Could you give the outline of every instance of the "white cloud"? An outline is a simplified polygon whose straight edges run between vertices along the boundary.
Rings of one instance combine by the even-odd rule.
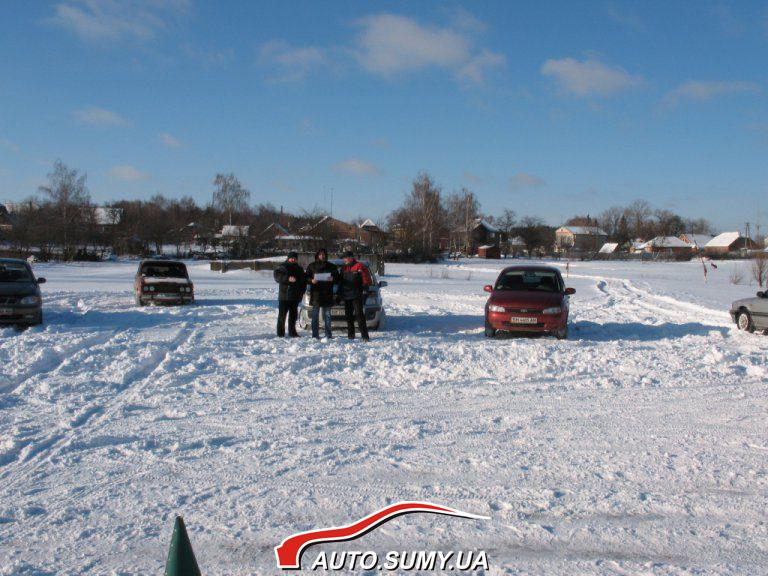
[[[161,143],[165,146],[169,148],[179,148],[183,145],[182,141],[172,135],[168,133],[161,133],[158,137]]]
[[[480,22],[467,13],[459,13],[460,26],[456,28],[423,25],[411,18],[393,14],[380,14],[364,18],[357,23],[360,29],[353,52],[361,66],[369,72],[386,77],[427,68],[438,68],[450,71],[460,80],[482,83],[487,69],[503,65],[506,59],[503,55],[486,50],[477,51],[473,47],[472,33],[480,29]]]
[[[689,81],[682,84],[667,94],[664,99],[667,104],[674,105],[683,100],[708,101],[720,96],[733,94],[748,93],[755,93],[760,91],[760,86],[753,82],[743,81]]]
[[[306,47],[295,47],[283,41],[273,40],[261,46],[259,61],[263,66],[271,67],[275,72],[268,80],[275,82],[290,82],[303,80],[311,71],[326,63],[325,51],[319,48],[310,46]]]
[[[131,165],[118,165],[113,167],[108,171],[108,175],[113,178],[124,181],[137,181],[148,180],[151,176],[147,173],[139,170]]]
[[[342,173],[348,173],[358,175],[379,175],[381,172],[378,167],[372,163],[356,158],[350,158],[339,163],[334,166],[334,171]]]
[[[545,76],[552,78],[562,91],[579,97],[598,96],[608,96],[640,85],[644,82],[642,76],[630,74],[621,67],[607,65],[594,59],[588,59],[581,61],[571,58],[547,60],[541,67],[541,73]]]
[[[509,183],[511,191],[518,191],[526,189],[543,187],[547,183],[541,178],[533,174],[523,172],[519,172],[511,177]]]
[[[78,122],[82,124],[95,126],[108,127],[118,127],[127,126],[131,123],[119,114],[115,112],[101,108],[95,107],[91,107],[85,109],[74,111],[73,115]]]
[[[112,41],[125,39],[142,40],[152,39],[162,30],[168,27],[173,18],[187,10],[189,0],[65,0],[54,5],[54,14],[45,22],[71,32],[82,39],[90,41]]]
[[[0,147],[4,148],[12,152],[16,153],[20,152],[20,147],[14,142],[10,140],[4,138],[0,138]]]

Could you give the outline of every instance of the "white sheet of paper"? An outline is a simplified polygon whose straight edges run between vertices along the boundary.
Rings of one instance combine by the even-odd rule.
[[[319,282],[328,282],[332,281],[332,274],[330,273],[316,273],[313,278]]]

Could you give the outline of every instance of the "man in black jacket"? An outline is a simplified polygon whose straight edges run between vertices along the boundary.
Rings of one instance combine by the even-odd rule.
[[[288,331],[290,337],[297,337],[296,325],[298,312],[298,307],[306,288],[306,279],[304,270],[298,263],[298,254],[290,251],[286,261],[274,270],[274,279],[279,285],[279,308],[277,324],[277,334],[280,338],[285,336],[285,327],[286,313],[288,317]]]
[[[315,260],[307,266],[306,275],[310,288],[310,304],[312,308],[310,312],[312,332],[314,338],[319,339],[319,314],[322,309],[326,338],[332,338],[331,323],[331,308],[334,303],[334,288],[339,282],[339,273],[336,265],[328,261],[328,255],[326,249],[322,248],[315,254]]]
[[[356,319],[363,341],[368,341],[369,337],[364,308],[372,280],[369,270],[365,265],[357,261],[351,251],[345,251],[344,256],[344,263],[340,271],[340,277],[339,298],[344,301],[346,319],[349,339],[355,339],[355,321]]]

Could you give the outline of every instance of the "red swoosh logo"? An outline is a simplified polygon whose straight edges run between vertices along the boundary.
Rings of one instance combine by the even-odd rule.
[[[464,512],[447,507],[426,502],[401,502],[386,507],[356,522],[345,526],[314,530],[295,534],[284,539],[279,546],[275,547],[278,567],[282,569],[300,569],[301,556],[307,547],[317,543],[343,541],[351,540],[359,537],[374,529],[384,523],[398,516],[413,513],[431,513],[471,519],[489,519],[486,517]]]

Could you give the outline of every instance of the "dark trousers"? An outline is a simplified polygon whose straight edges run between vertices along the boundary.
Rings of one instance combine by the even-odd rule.
[[[361,298],[357,298],[352,300],[344,300],[345,310],[345,315],[348,333],[348,337],[352,340],[355,336],[355,320],[356,318],[359,329],[362,338],[367,340],[369,337],[364,310],[364,300]]]
[[[297,336],[296,325],[298,313],[298,307],[299,301],[293,300],[279,300],[277,326],[277,334],[280,338],[285,336],[285,326],[286,314],[288,317],[288,332],[290,336]]]

